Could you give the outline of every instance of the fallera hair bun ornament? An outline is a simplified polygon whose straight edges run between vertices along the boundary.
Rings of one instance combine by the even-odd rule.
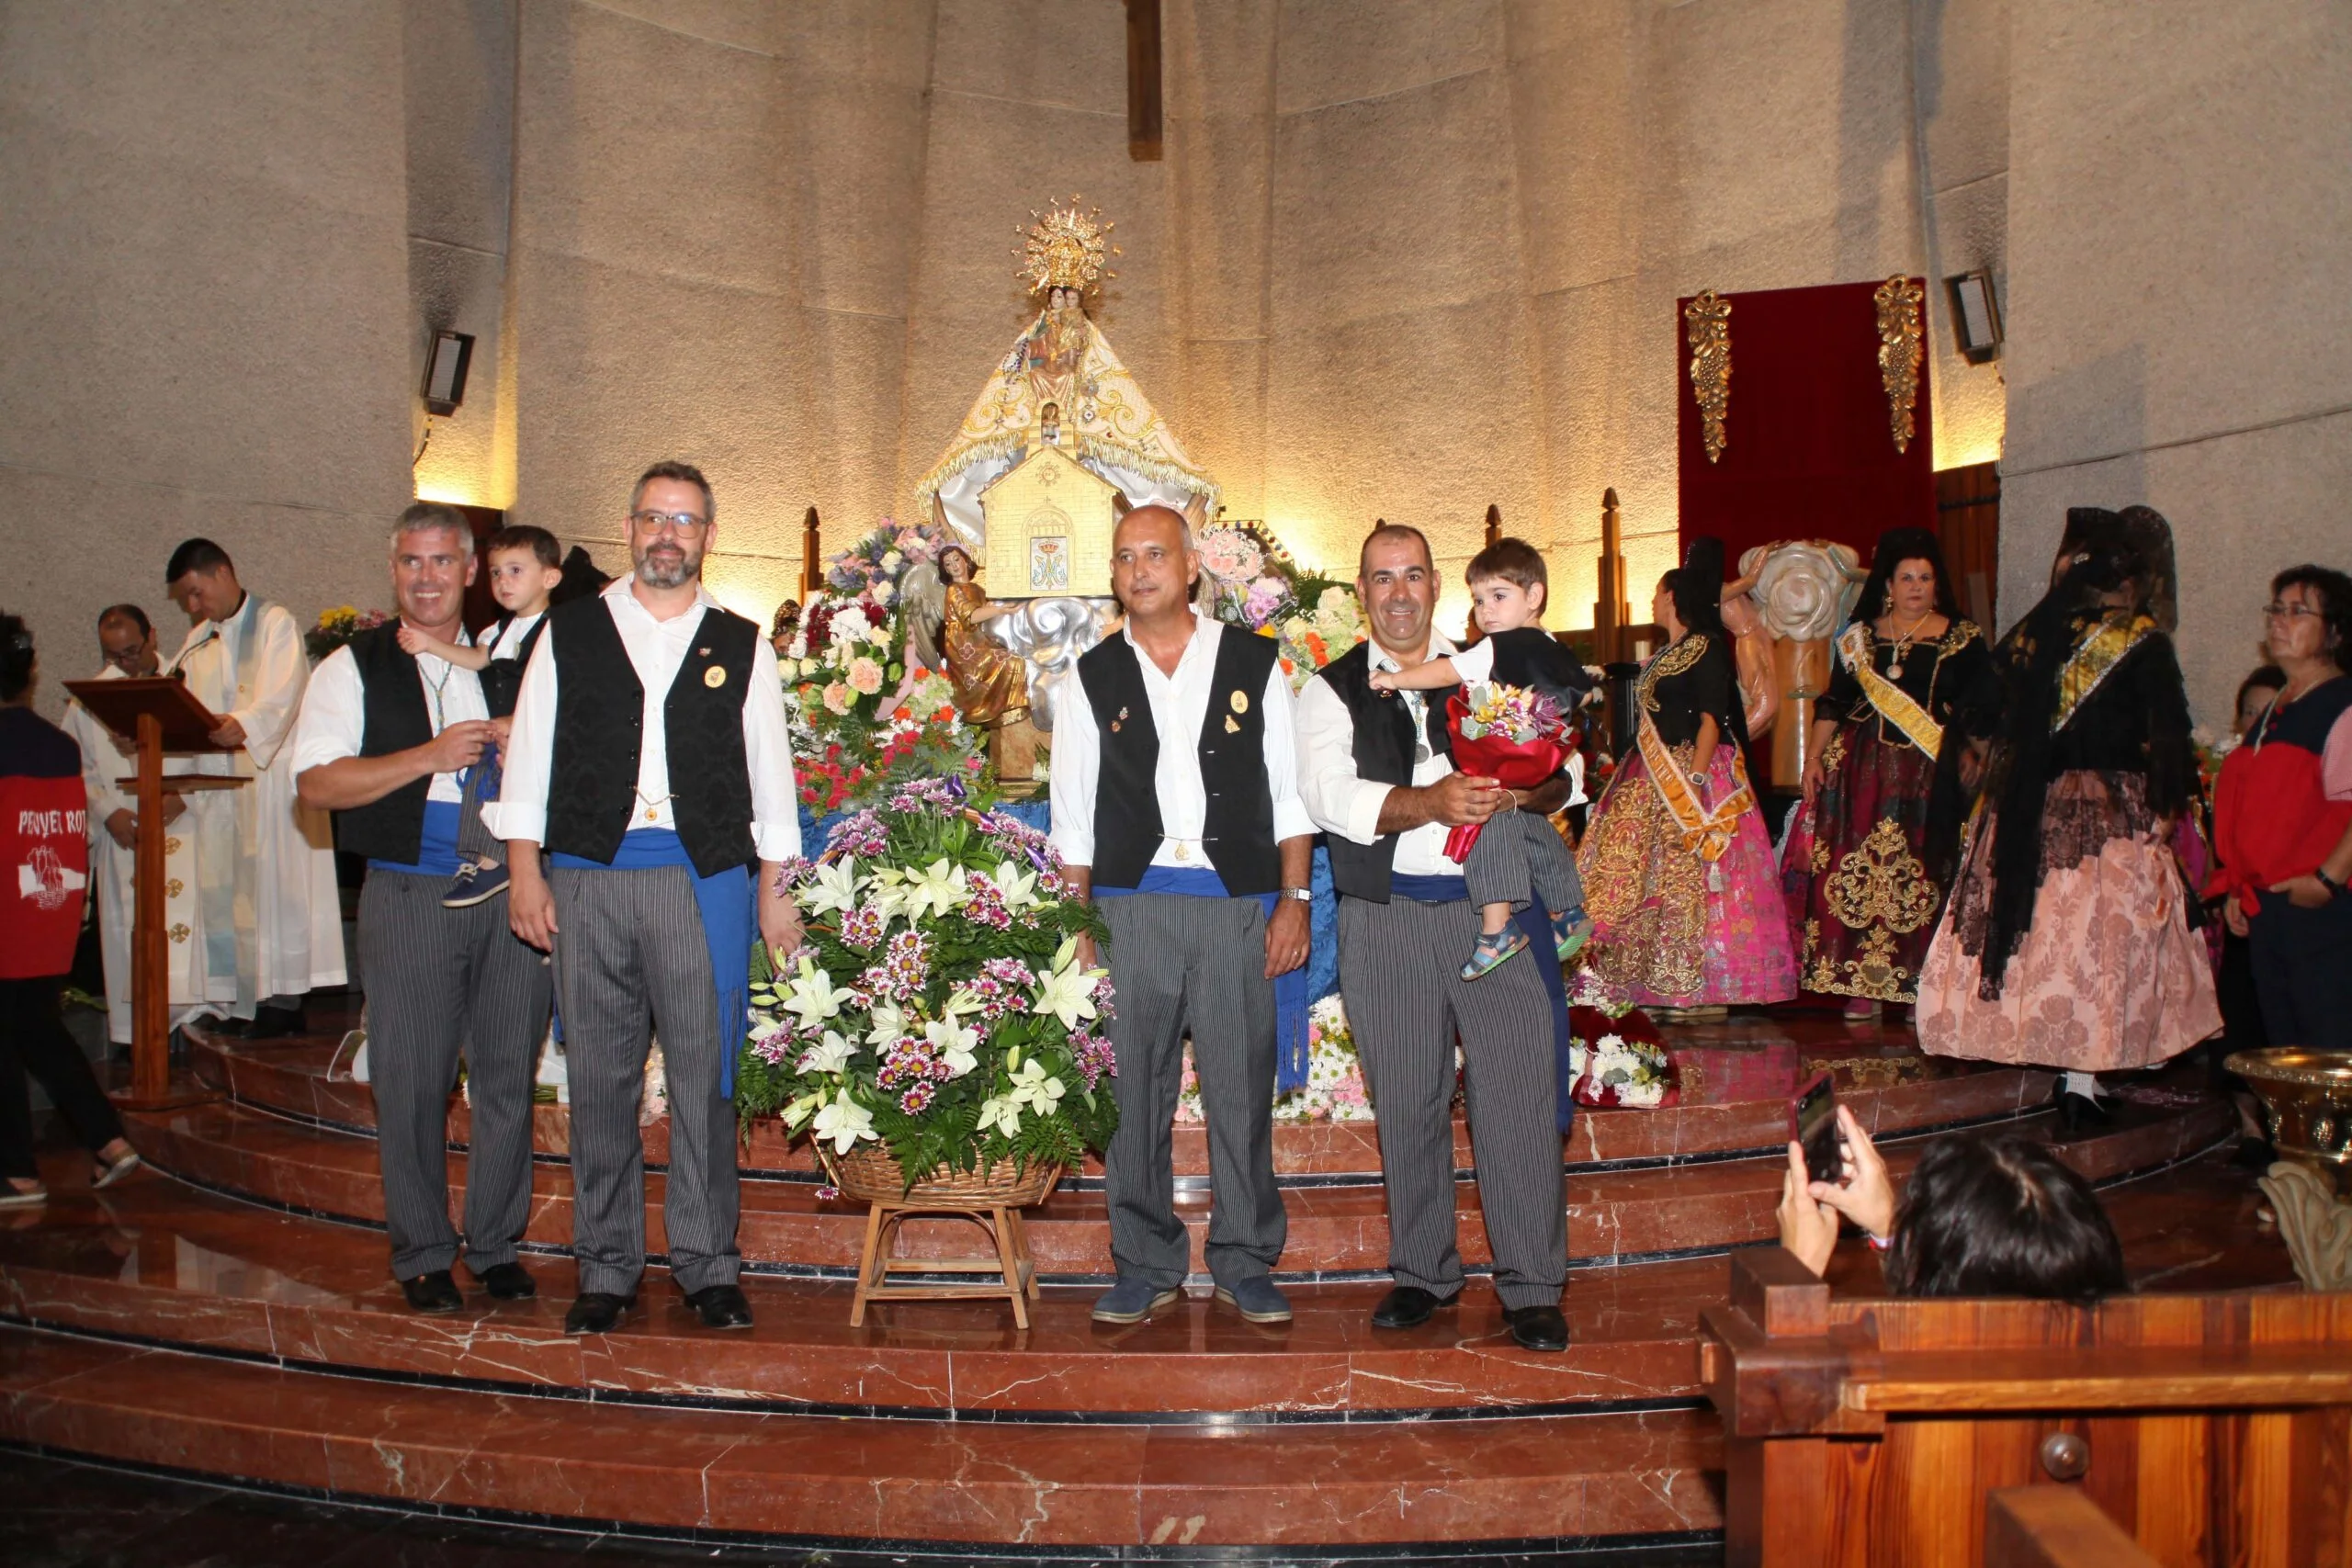
[[[1054,206],[1042,214],[1033,209],[1033,224],[1023,231],[1024,243],[1015,254],[1023,261],[1018,274],[1032,293],[1057,288],[1076,288],[1089,292],[1097,289],[1102,282],[1117,276],[1104,266],[1106,256],[1120,256],[1119,249],[1107,243],[1114,223],[1102,219],[1099,209],[1080,209],[1081,198],[1074,193],[1067,206]]]

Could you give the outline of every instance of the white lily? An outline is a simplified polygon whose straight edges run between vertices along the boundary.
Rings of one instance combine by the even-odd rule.
[[[825,1095],[820,1092],[801,1097],[786,1107],[782,1114],[786,1128],[795,1131],[814,1112],[825,1103]]]
[[[814,1029],[828,1020],[839,1015],[846,1002],[846,994],[834,988],[828,974],[817,968],[812,960],[804,956],[799,961],[797,976],[791,983],[783,1008],[798,1016],[803,1029]]]
[[[845,856],[838,862],[815,865],[808,879],[796,893],[798,907],[804,914],[831,910],[847,913],[858,905],[854,858]]]
[[[882,866],[875,869],[869,879],[868,897],[871,904],[884,915],[886,922],[903,918],[911,920],[910,897],[906,874],[895,867]]]
[[[952,1015],[924,1025],[924,1037],[937,1048],[951,1077],[959,1077],[972,1070],[977,1064],[976,1050],[980,1039],[979,1032],[958,1024]]]
[[[978,1126],[982,1132],[994,1125],[1009,1139],[1017,1135],[1020,1122],[1020,1111],[1018,1103],[1009,1096],[996,1096],[983,1102],[978,1114]]]
[[[1010,1096],[1015,1101],[1030,1105],[1040,1115],[1051,1114],[1057,1102],[1067,1091],[1058,1078],[1046,1074],[1041,1064],[1032,1056],[1015,1075]]]
[[[835,1031],[826,1030],[820,1042],[805,1052],[799,1065],[800,1070],[829,1074],[840,1073],[846,1066],[854,1051],[854,1043]]]
[[[832,1140],[837,1155],[845,1154],[858,1140],[874,1138],[872,1113],[853,1100],[845,1087],[817,1115],[813,1130],[817,1141]]]
[[[902,896],[910,920],[927,911],[936,916],[962,908],[970,898],[967,870],[942,857],[922,871],[910,874]]]
[[[865,1036],[866,1043],[878,1046],[886,1046],[907,1032],[905,1014],[898,1005],[889,1001],[876,1000],[870,1010],[870,1026]]]
[[[991,879],[996,885],[1008,909],[1015,912],[1040,902],[1035,892],[1036,878],[1035,873],[1022,870],[1012,862],[1008,860],[1000,863],[991,874]]]
[[[1073,935],[1059,946],[1053,961],[1053,973],[1039,976],[1039,992],[1029,1010],[1035,1014],[1056,1016],[1067,1029],[1076,1029],[1080,1019],[1093,1019],[1099,1015],[1091,996],[1095,983],[1107,970],[1080,968],[1075,961],[1076,939]]]

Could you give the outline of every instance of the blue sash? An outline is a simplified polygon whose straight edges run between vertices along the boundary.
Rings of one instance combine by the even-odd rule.
[[[625,833],[619,851],[609,864],[559,852],[549,857],[552,866],[589,871],[649,869],[673,865],[684,868],[691,881],[708,950],[718,1002],[721,1096],[732,1097],[738,1060],[748,1028],[748,972],[755,925],[750,868],[739,864],[706,877],[697,874],[676,832],[665,829],[640,829]]]
[[[374,858],[367,860],[368,870],[446,877],[454,876],[458,867],[458,842],[463,807],[458,803],[429,800],[425,803],[419,853],[415,862],[406,863]]]
[[[1306,964],[1277,976],[1273,982],[1277,1029],[1277,1092],[1285,1092],[1307,1082],[1309,1059],[1308,1014],[1311,1002]],[[1097,899],[1143,893],[1213,898],[1230,897],[1219,875],[1213,869],[1174,867],[1154,864],[1148,867],[1137,887],[1096,887],[1091,890]],[[1262,911],[1270,920],[1280,900],[1276,893],[1258,896]]]

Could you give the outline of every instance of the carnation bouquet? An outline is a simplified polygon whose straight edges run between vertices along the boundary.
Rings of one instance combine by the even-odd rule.
[[[805,609],[798,630],[779,658],[803,803],[819,815],[866,803],[910,779],[951,775],[976,779],[982,766],[976,738],[955,707],[952,684],[941,674],[903,665],[900,615],[872,597],[842,601],[818,598]]]
[[[828,564],[826,577],[827,596],[842,601],[866,600],[884,607],[896,607],[900,598],[901,579],[910,568],[933,562],[942,549],[952,541],[937,526],[924,522],[903,526],[888,519]]]
[[[1297,689],[1317,671],[1364,637],[1363,621],[1353,587],[1302,568],[1278,542],[1256,524],[1236,523],[1206,528],[1196,537],[1208,609],[1222,622],[1279,639],[1285,675]]]
[[[1627,1039],[1612,1032],[1589,1043],[1580,1036],[1570,1041],[1570,1069],[1573,1076],[1573,1097],[1577,1104],[1594,1108],[1655,1108],[1665,1104],[1677,1087],[1670,1061],[1663,1047],[1654,1043]]]
[[[1513,790],[1534,788],[1559,773],[1573,750],[1563,716],[1549,697],[1525,688],[1497,682],[1482,682],[1449,695],[1447,712],[1454,766],[1462,773],[1491,777]],[[1482,830],[1479,823],[1455,827],[1448,836],[1444,852],[1457,863],[1464,861]]]
[[[1068,894],[1046,836],[995,810],[978,810],[956,778],[911,782],[836,826],[822,860],[789,863],[781,874],[806,919],[807,943],[784,975],[770,974],[763,952],[753,959],[751,1027],[737,1072],[736,1106],[745,1118],[779,1112],[790,1132],[808,1131],[830,1163],[865,1145],[888,1146],[909,1187],[934,1174],[1066,1164],[1106,1145],[1116,1124],[1114,1050],[1099,1031],[1113,1004],[1106,971],[1079,964],[1078,937],[1105,935],[1099,914]]]
[[[360,634],[384,625],[388,618],[384,612],[375,610],[360,611],[348,604],[333,607],[322,612],[315,625],[304,634],[305,649],[310,662],[314,666]]]

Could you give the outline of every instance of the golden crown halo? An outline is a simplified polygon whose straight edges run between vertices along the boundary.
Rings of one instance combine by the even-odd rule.
[[[1080,209],[1080,197],[1074,193],[1068,206],[1056,206],[1042,214],[1033,209],[1033,224],[1022,231],[1025,243],[1014,254],[1023,260],[1019,274],[1033,293],[1053,288],[1075,288],[1091,290],[1116,274],[1104,267],[1105,257],[1122,254],[1118,248],[1106,243],[1114,223],[1101,219],[1099,209]]]

